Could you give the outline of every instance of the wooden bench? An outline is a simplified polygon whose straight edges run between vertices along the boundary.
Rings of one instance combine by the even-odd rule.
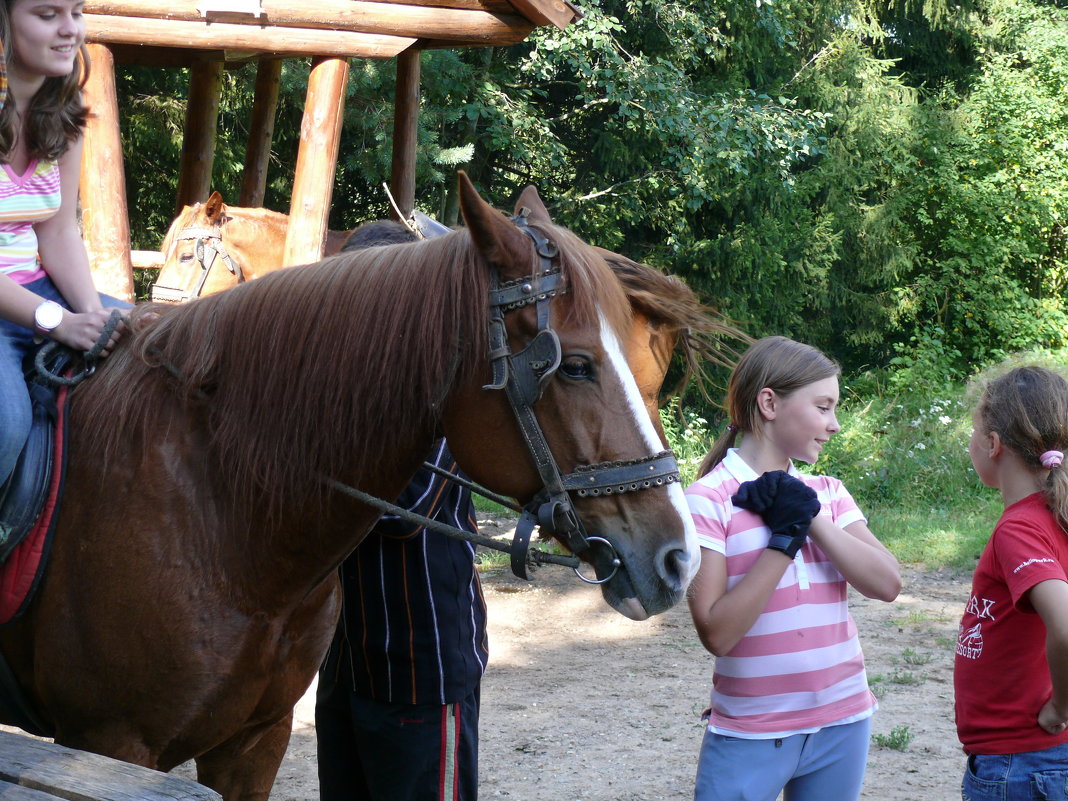
[[[222,801],[218,793],[193,781],[95,754],[79,751],[49,742],[6,731],[0,731],[0,801],[123,801]]]

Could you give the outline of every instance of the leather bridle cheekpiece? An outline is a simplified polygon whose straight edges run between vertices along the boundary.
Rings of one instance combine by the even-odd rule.
[[[515,575],[529,579],[526,556],[534,525],[558,537],[576,556],[590,549],[596,541],[609,550],[608,574],[591,580],[579,573],[579,577],[590,583],[603,583],[611,579],[622,565],[613,545],[602,537],[588,536],[571,503],[569,491],[580,497],[598,497],[660,487],[680,480],[677,463],[670,450],[634,460],[586,465],[562,476],[532,408],[561,363],[562,353],[559,337],[551,326],[551,300],[567,290],[560,268],[552,263],[559,256],[557,246],[528,225],[529,210],[522,207],[511,221],[533,241],[539,263],[533,275],[501,285],[495,270],[490,289],[489,355],[493,380],[484,389],[504,389],[544,486],[524,508],[513,539],[510,564]],[[508,312],[531,304],[535,305],[538,332],[524,349],[512,354],[503,317]]]

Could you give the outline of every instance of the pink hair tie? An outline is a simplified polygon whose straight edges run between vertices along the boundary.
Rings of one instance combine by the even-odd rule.
[[[1040,455],[1039,460],[1043,467],[1047,469],[1052,469],[1060,466],[1064,459],[1064,453],[1058,450],[1048,450]]]

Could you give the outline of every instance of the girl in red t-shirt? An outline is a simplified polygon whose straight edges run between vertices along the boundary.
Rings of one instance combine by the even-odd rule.
[[[1068,532],[1068,466],[1063,464],[1068,445],[1068,381],[1046,368],[1022,366],[989,383],[974,414],[969,451],[975,472],[985,485],[1001,490],[1005,508],[976,567],[971,594],[960,625],[954,675],[956,720],[959,737],[969,758],[962,786],[965,801],[1063,798],[1068,779]]]

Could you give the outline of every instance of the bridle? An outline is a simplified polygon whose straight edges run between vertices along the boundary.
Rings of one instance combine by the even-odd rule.
[[[180,303],[200,297],[211,269],[217,258],[221,258],[222,262],[237,279],[238,284],[246,280],[240,267],[228,253],[223,242],[221,226],[208,227],[200,226],[192,226],[181,230],[176,234],[173,247],[177,247],[179,241],[194,240],[194,254],[200,268],[199,276],[193,288],[179,288],[162,286],[157,283],[152,290],[152,300],[157,302]]]
[[[490,289],[489,353],[494,379],[484,389],[505,391],[543,486],[523,510],[512,542],[511,565],[515,575],[530,579],[525,555],[535,525],[559,538],[576,556],[585,552],[596,542],[608,550],[608,574],[593,580],[578,574],[589,583],[606,583],[622,565],[613,545],[604,538],[588,536],[571,503],[570,491],[581,497],[605,496],[655,488],[679,481],[678,466],[670,450],[628,461],[614,461],[582,466],[562,476],[532,408],[561,363],[562,353],[559,337],[551,326],[551,301],[555,296],[567,291],[560,268],[552,263],[559,256],[557,246],[528,225],[529,210],[522,208],[511,221],[532,240],[539,262],[532,276],[502,284],[494,271]],[[526,347],[515,353],[510,350],[504,318],[508,312],[533,304],[539,331]]]
[[[533,408],[562,361],[561,341],[551,325],[551,303],[553,298],[568,291],[560,267],[552,263],[559,257],[557,246],[528,225],[529,210],[522,207],[512,221],[533,243],[539,264],[531,276],[503,283],[494,269],[489,290],[489,354],[493,379],[484,390],[504,390],[543,486],[522,509],[511,546],[428,519],[334,480],[326,480],[330,486],[376,508],[444,534],[500,550],[509,550],[513,574],[530,581],[534,567],[543,562],[571,565],[580,579],[593,585],[608,582],[623,564],[613,545],[605,538],[587,534],[571,502],[570,492],[580,497],[601,497],[661,487],[681,480],[677,464],[671,450],[636,459],[579,466],[571,473],[561,474]],[[534,304],[538,332],[525,348],[513,353],[509,345],[505,314]],[[561,540],[575,556],[559,556],[530,550],[530,541],[535,525]],[[596,544],[607,551],[599,563],[607,574],[591,578],[580,573],[578,557]],[[470,482],[460,482],[466,487],[499,501],[503,500]]]

